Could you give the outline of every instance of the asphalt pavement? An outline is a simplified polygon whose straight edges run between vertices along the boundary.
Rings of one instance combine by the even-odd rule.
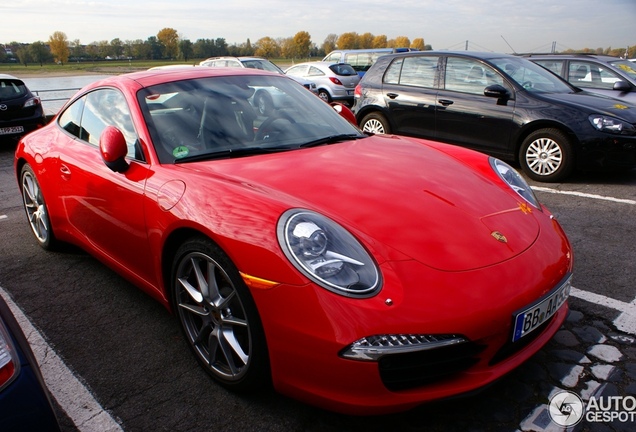
[[[344,431],[564,431],[550,416],[551,399],[564,390],[580,397],[584,404],[599,400],[603,406],[588,406],[582,420],[569,431],[634,431],[636,423],[630,415],[636,408],[629,405],[636,394],[636,334],[630,330],[636,321],[636,171],[619,176],[581,175],[564,184],[537,185],[539,198],[558,216],[575,249],[574,293],[570,299],[571,312],[562,329],[544,349],[517,370],[481,392],[461,398],[428,404],[405,413],[384,416],[352,417],[319,410],[270,391],[249,397],[237,396],[214,384],[196,363],[180,333],[177,321],[160,305],[88,255],[73,248],[61,252],[49,253],[38,247],[29,231],[12,167],[13,150],[3,145],[0,152],[0,284],[46,342],[45,356],[56,355],[99,406],[121,431]],[[74,394],[58,397],[64,431],[100,430],[89,418],[78,422],[87,404]]]

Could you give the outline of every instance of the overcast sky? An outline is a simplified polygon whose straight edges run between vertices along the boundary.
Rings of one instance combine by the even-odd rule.
[[[47,41],[54,31],[63,31],[71,41],[79,39],[82,44],[118,38],[123,41],[140,39],[145,40],[166,26],[175,29],[181,37],[192,40],[224,38],[228,44],[254,43],[262,37],[282,38],[294,36],[298,31],[307,31],[316,45],[321,46],[327,35],[351,32],[385,35],[390,39],[406,35],[409,39],[422,38],[435,49],[465,49],[466,41],[470,50],[505,52],[548,52],[556,41],[557,50],[592,48],[619,48],[636,43],[636,0],[364,0],[317,1],[301,0],[24,0],[2,0],[0,7],[0,43]]]

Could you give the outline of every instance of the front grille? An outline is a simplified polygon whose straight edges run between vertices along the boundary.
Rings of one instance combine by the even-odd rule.
[[[404,390],[414,388],[440,380],[470,368],[480,360],[478,356],[486,347],[472,342],[465,342],[429,350],[386,355],[380,358],[379,363],[380,376],[387,389],[394,391]]]

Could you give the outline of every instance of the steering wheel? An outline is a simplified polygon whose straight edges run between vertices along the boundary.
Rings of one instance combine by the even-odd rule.
[[[522,87],[525,89],[529,89],[534,87],[534,85],[532,81],[526,81],[522,83]]]
[[[269,139],[270,132],[280,132],[284,128],[284,124],[275,124],[275,121],[279,123],[284,122],[291,124],[295,123],[295,121],[287,112],[279,110],[271,116],[264,121],[259,127],[257,133],[255,137],[255,141],[257,141]]]

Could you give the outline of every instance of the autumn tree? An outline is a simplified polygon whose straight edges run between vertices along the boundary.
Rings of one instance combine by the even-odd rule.
[[[321,48],[325,54],[329,54],[332,51],[336,49],[338,37],[336,34],[328,34],[323,43],[321,47]]]
[[[425,46],[424,39],[422,38],[415,38],[411,43],[410,48],[416,49],[420,51],[421,51],[425,50]]]
[[[404,36],[398,36],[393,40],[389,42],[387,46],[393,48],[399,48],[410,47],[411,43],[410,39],[408,37]]]
[[[358,49],[358,34],[355,32],[342,33],[338,38],[337,45],[337,49]]]
[[[78,61],[84,54],[84,48],[81,43],[79,39],[75,39],[69,43],[69,47],[71,55]]]
[[[293,39],[294,47],[294,51],[295,57],[300,58],[308,58],[311,46],[311,37],[309,33],[305,31],[300,31],[294,35]]]
[[[69,57],[69,45],[67,37],[65,33],[60,31],[55,31],[50,37],[48,42],[50,51],[54,58],[58,63],[63,64],[67,62]]]
[[[176,30],[171,28],[164,28],[157,33],[157,39],[163,48],[163,53],[164,57],[173,58],[177,57],[178,51],[178,44],[179,38],[178,34]]]
[[[387,36],[385,35],[378,35],[374,37],[372,44],[372,48],[385,48],[388,46],[387,43]]]
[[[256,47],[255,54],[257,56],[267,58],[274,58],[280,56],[280,47],[274,39],[270,37],[263,37],[256,42],[255,47]]]
[[[368,32],[363,34],[359,35],[358,40],[358,48],[363,49],[373,48],[373,45],[374,35]]]

